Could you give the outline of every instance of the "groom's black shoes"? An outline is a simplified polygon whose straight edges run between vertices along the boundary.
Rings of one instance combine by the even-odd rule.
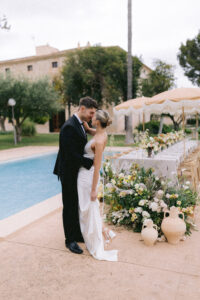
[[[78,254],[82,254],[83,252],[83,251],[75,241],[74,242],[66,243],[68,242],[65,243],[67,248],[72,252]]]

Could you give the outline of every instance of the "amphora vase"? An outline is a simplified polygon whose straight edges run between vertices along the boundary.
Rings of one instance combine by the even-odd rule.
[[[161,229],[166,237],[168,242],[175,245],[179,242],[181,237],[185,234],[186,230],[186,225],[184,221],[184,214],[178,210],[178,208],[174,206],[173,205],[170,209],[170,211],[168,210],[166,210],[164,214],[164,218],[161,225]],[[165,216],[168,212],[169,216]],[[181,214],[183,217],[183,219],[181,218],[180,217]]]

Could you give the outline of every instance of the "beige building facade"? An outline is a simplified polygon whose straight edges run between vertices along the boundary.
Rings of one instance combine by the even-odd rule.
[[[4,61],[0,61],[0,74],[10,74],[16,77],[26,77],[33,80],[45,77],[45,76],[52,80],[61,70],[64,62],[68,53],[73,51],[78,48],[60,51],[56,48],[52,47],[48,45],[38,46],[36,48],[36,55],[28,57],[21,58],[8,60]],[[113,124],[110,126],[109,131],[115,133],[120,133],[124,132],[124,117],[120,117],[116,119],[113,115],[113,106],[104,108],[110,112],[110,114],[113,119]],[[37,125],[37,131],[43,133],[48,133],[50,130],[50,126],[48,121],[45,125]],[[149,67],[143,64],[141,69],[140,78],[146,78],[151,71]],[[53,122],[53,127],[59,126],[59,122],[56,116],[50,121]],[[133,127],[137,126],[139,121],[139,117],[133,116]],[[11,131],[12,126],[8,123],[6,123],[6,129]],[[69,118],[68,117],[68,113],[66,108],[65,115],[65,119]],[[78,109],[76,108],[72,108],[72,113]],[[52,131],[57,131],[60,129],[58,128]],[[86,47],[90,47],[89,42]],[[142,94],[138,93],[138,97]],[[80,45],[77,46],[80,48]]]

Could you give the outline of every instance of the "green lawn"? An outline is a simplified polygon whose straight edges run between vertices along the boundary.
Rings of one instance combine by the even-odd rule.
[[[22,141],[18,144],[15,146],[14,144],[14,140],[13,133],[9,133],[7,134],[0,134],[0,150],[5,149],[13,148],[15,147],[32,146],[57,146],[58,144],[59,139],[59,135],[58,133],[48,134],[37,134],[36,136],[32,137],[22,137]]]
[[[58,146],[59,137],[59,133],[39,134],[33,137],[22,137],[22,139],[21,143],[17,144],[17,146],[14,145],[14,142],[13,133],[11,132],[4,134],[0,132],[0,150],[12,148],[16,147],[31,146]],[[126,136],[122,135],[117,135],[113,137],[115,138],[109,138],[107,146],[128,146],[124,143],[125,137]],[[129,146],[136,146],[136,144],[133,144]]]

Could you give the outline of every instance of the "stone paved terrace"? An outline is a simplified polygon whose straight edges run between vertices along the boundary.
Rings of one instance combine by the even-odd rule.
[[[81,242],[80,244],[84,250],[84,254],[80,255],[73,254],[65,248],[62,224],[62,212],[60,208],[53,212],[7,237],[0,239],[0,300],[27,300],[31,299],[74,300],[145,300],[200,300],[200,232],[196,231],[184,241],[175,246],[167,243],[157,243],[154,247],[150,248],[144,245],[139,234],[119,228],[115,229],[117,236],[107,249],[119,249],[119,262],[98,261],[91,257]],[[195,220],[198,228],[200,227],[200,211],[199,206],[196,210]]]

